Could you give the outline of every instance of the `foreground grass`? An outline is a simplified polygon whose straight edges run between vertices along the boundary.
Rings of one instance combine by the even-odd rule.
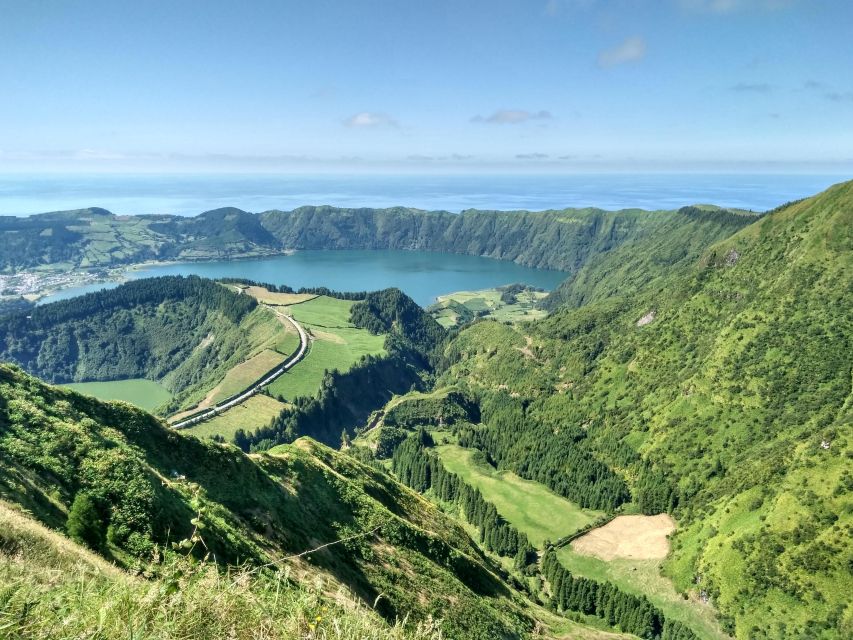
[[[447,470],[458,475],[467,483],[478,488],[486,500],[493,503],[501,515],[521,532],[525,533],[533,544],[540,548],[546,539],[555,540],[574,532],[589,524],[601,516],[601,512],[585,509],[555,494],[539,483],[525,480],[510,472],[498,472],[486,464],[474,460],[474,451],[450,444],[436,447]]]
[[[154,381],[141,378],[99,382],[71,383],[62,386],[83,394],[95,397],[101,400],[121,400],[150,411],[156,409],[170,400],[171,394],[166,388]]]
[[[82,548],[0,503],[0,637],[25,638],[50,638],[217,639],[221,638],[278,640],[307,639],[361,639],[438,640],[442,637],[435,623],[429,620],[419,625],[405,625],[403,620],[390,626],[369,608],[355,603],[348,593],[319,578],[312,584],[295,584],[287,570],[252,571],[244,568],[223,570],[210,563],[192,563],[181,557],[173,557],[153,565],[157,575],[153,579],[133,578]]]

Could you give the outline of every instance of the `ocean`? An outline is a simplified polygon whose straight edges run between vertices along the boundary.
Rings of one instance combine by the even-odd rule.
[[[112,174],[90,175],[0,175],[0,215],[23,216],[43,212],[100,206],[117,214],[163,214],[193,215],[219,207],[232,206],[254,212],[276,209],[288,210],[304,205],[328,205],[352,207],[380,207],[401,206],[457,212],[471,208],[493,210],[537,210],[572,207],[670,209],[691,204],[707,204],[761,211],[814,194],[835,183],[850,179],[850,175],[826,174],[617,174],[521,175],[258,175],[126,175]]]

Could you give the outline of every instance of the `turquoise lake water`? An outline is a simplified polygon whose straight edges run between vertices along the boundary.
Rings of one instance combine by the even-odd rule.
[[[481,289],[519,282],[551,290],[567,276],[563,272],[528,268],[509,262],[473,256],[409,251],[381,251],[346,250],[342,251],[300,251],[288,256],[232,261],[209,261],[152,266],[127,272],[130,278],[193,274],[209,278],[238,277],[279,285],[285,284],[294,288],[323,286],[340,291],[364,291],[397,286],[422,306],[430,305],[438,295],[456,291]],[[110,285],[97,284],[66,289],[41,300],[42,304],[98,290]]]

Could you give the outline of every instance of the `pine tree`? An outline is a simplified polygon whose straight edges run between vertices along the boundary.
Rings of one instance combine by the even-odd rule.
[[[94,549],[102,548],[104,541],[104,523],[93,500],[88,494],[81,492],[76,495],[72,504],[66,524],[67,531],[71,538],[80,543],[85,544]]]

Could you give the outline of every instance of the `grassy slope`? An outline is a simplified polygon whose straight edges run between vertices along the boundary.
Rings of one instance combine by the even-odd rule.
[[[665,569],[680,590],[707,591],[741,637],[794,637],[822,633],[824,637],[843,637],[853,622],[853,613],[845,596],[853,586],[849,573],[853,509],[850,495],[851,353],[853,293],[853,183],[841,184],[820,195],[771,214],[709,250],[689,267],[669,273],[656,270],[647,288],[628,283],[629,298],[602,300],[574,312],[562,311],[533,326],[513,328],[485,321],[463,332],[447,350],[454,365],[441,382],[469,384],[473,389],[504,390],[532,399],[532,415],[571,406],[571,418],[586,426],[602,457],[620,467],[614,444],[628,445],[678,484],[682,500],[674,552]],[[656,320],[641,328],[636,322],[651,310]],[[629,480],[636,479],[637,468],[631,464],[623,470]],[[518,357],[527,343],[529,356]]]
[[[493,503],[503,517],[520,531],[526,534],[534,545],[541,547],[545,539],[555,541],[582,528],[600,516],[600,512],[583,509],[550,491],[541,484],[523,479],[508,471],[498,472],[488,465],[475,459],[473,451],[452,444],[440,446],[437,450],[447,470],[460,476],[466,483],[479,489],[486,500]]]
[[[330,582],[323,590],[331,593],[340,586],[390,620],[407,615],[411,624],[436,618],[447,637],[472,638],[516,637],[532,625],[523,601],[493,573],[493,568],[458,524],[424,499],[394,481],[347,456],[305,439],[262,455],[248,457],[231,446],[210,444],[169,430],[147,414],[123,403],[102,403],[65,390],[46,386],[12,367],[0,366],[0,446],[0,497],[23,507],[47,525],[62,529],[73,497],[84,490],[99,504],[110,505],[104,516],[110,523],[106,552],[124,566],[145,566],[155,547],[191,535],[191,519],[200,515],[204,544],[220,563],[265,563],[276,559],[306,590],[320,575]],[[72,616],[75,623],[91,629],[96,607],[85,593],[87,605]],[[358,534],[363,536],[295,560],[280,560],[325,543]],[[217,600],[205,600],[201,584],[188,588],[186,597],[203,609]],[[105,585],[101,602],[123,602],[122,591],[112,592]],[[140,622],[149,625],[162,622],[159,609]],[[232,607],[214,620],[217,624],[236,610]],[[582,627],[568,627],[577,634],[585,633]],[[264,603],[250,615],[262,615]],[[170,594],[157,586],[160,596]],[[194,582],[191,576],[178,582]]]
[[[0,582],[4,595],[0,610],[3,631],[17,638],[75,637],[194,638],[263,638],[282,640],[318,634],[330,639],[347,640],[351,638],[411,640],[439,639],[438,630],[427,625],[405,629],[400,625],[387,625],[378,615],[329,583],[294,582],[288,572],[255,572],[243,567],[221,575],[213,565],[194,565],[175,557],[155,566],[156,578],[147,580],[127,574],[92,552],[40,524],[7,503],[0,502]]]
[[[288,405],[266,395],[257,394],[213,418],[196,425],[186,430],[186,432],[200,438],[206,438],[218,435],[230,442],[239,428],[247,432],[269,424],[271,420],[277,417]]]
[[[320,295],[307,301],[281,308],[291,315],[310,332],[313,337],[308,355],[290,371],[281,376],[268,387],[272,395],[290,401],[300,396],[313,397],[319,390],[326,371],[336,370],[346,372],[365,355],[379,355],[384,353],[385,336],[371,334],[350,324],[350,310],[354,302]]]

